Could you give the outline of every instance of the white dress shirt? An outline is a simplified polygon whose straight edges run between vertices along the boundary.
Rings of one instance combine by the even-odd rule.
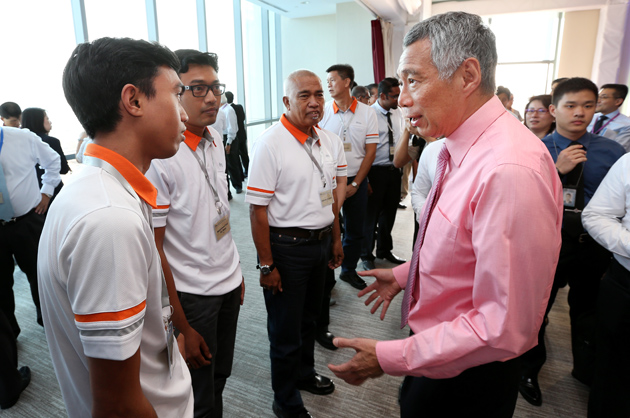
[[[416,215],[416,220],[419,222],[421,218],[422,209],[432,187],[437,166],[437,159],[445,140],[444,138],[439,140],[426,144],[424,149],[420,157],[416,176],[414,180],[411,192],[411,201],[412,207]]]
[[[223,133],[227,126],[227,121],[226,114],[220,110],[217,112],[217,116],[214,124],[210,125],[210,127],[214,128],[220,135],[221,142],[223,139]]]
[[[612,252],[616,260],[629,271],[630,269],[630,214],[627,209],[630,205],[630,178],[628,174],[630,169],[630,154],[625,154],[612,166],[600,184],[597,190],[584,210],[582,216],[583,225],[590,235],[602,246]]]
[[[403,122],[402,112],[398,109],[390,109],[389,111],[382,108],[377,100],[372,106],[374,109],[377,116],[378,129],[379,133],[379,142],[377,146],[375,159],[372,165],[375,166],[392,166],[393,164],[389,157],[390,153],[389,134],[389,128],[387,118],[387,113],[390,112],[391,127],[393,134],[393,147],[397,144],[402,134]]]
[[[3,167],[9,194],[15,218],[26,214],[40,203],[43,194],[53,195],[55,187],[61,182],[60,171],[61,165],[59,155],[47,144],[42,141],[39,136],[26,129],[13,128],[5,126],[1,128],[4,133],[3,147],[0,151],[0,161]],[[35,169],[36,164],[40,165],[45,171],[42,177],[42,186],[40,190]]]
[[[226,119],[226,123],[221,131],[223,135],[227,135],[226,145],[230,145],[234,140],[238,131],[238,127],[237,118],[236,114],[233,108],[227,103],[220,108],[220,112],[224,114]]]

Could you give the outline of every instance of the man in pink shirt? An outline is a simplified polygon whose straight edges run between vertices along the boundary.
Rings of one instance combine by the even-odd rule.
[[[370,294],[365,305],[373,303],[372,314],[382,305],[381,319],[385,315],[391,301],[403,288],[412,289],[408,320],[412,336],[402,340],[377,342],[369,339],[334,339],[336,346],[353,348],[358,352],[348,363],[328,366],[339,377],[354,385],[384,374],[406,376],[400,395],[401,417],[436,416],[511,417],[516,403],[520,370],[517,357],[535,345],[549,295],[559,252],[562,215],[562,189],[553,161],[544,145],[509,113],[493,94],[495,87],[494,77],[497,60],[495,37],[478,16],[459,11],[431,17],[417,24],[406,36],[398,71],[401,81],[400,106],[423,136],[445,136],[446,167],[436,199],[423,210],[431,210],[419,256],[418,269],[410,271],[410,262],[388,271],[383,269],[366,272],[378,279],[358,295]]]

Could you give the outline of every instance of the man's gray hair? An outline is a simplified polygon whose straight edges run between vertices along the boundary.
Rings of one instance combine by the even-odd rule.
[[[309,70],[301,69],[302,70],[297,70],[293,72],[288,75],[284,82],[284,96],[290,96],[291,91],[295,86],[295,82],[298,78],[303,77],[314,77],[318,79],[321,84],[321,80],[317,74]]]
[[[494,95],[495,85],[495,74],[497,63],[496,38],[490,29],[484,25],[480,16],[463,12],[449,12],[433,16],[416,24],[406,35],[403,42],[405,48],[418,41],[425,39],[429,39],[431,43],[431,58],[438,71],[439,77],[444,80],[451,78],[455,72],[465,60],[471,57],[475,58],[479,61],[481,70],[481,82],[480,87],[483,92]]]

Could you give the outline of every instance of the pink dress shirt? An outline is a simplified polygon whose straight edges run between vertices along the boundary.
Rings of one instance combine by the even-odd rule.
[[[563,209],[561,183],[551,156],[542,142],[503,108],[498,98],[494,96],[444,141],[451,155],[445,174],[441,192],[429,221],[419,263],[419,276],[409,317],[409,326],[415,334],[407,339],[377,342],[376,350],[379,363],[385,372],[391,375],[413,375],[440,379],[453,377],[474,366],[513,358],[535,346],[552,285],[561,243],[560,233]],[[394,269],[395,278],[402,288],[406,286],[409,267],[407,263]]]

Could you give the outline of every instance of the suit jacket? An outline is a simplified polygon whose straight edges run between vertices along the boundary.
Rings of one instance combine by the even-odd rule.
[[[246,140],[247,136],[247,132],[244,124],[246,118],[243,106],[239,104],[231,103],[230,105],[232,106],[236,114],[237,118],[238,131],[237,132],[236,138],[240,140]]]

